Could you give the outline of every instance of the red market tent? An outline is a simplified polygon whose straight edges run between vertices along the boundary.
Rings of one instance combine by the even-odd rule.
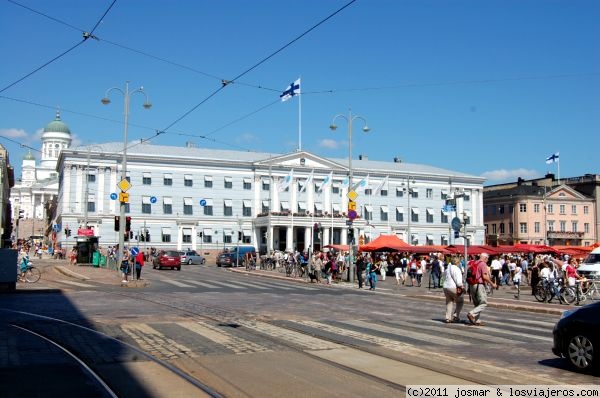
[[[467,247],[467,255],[476,255],[480,254],[485,253],[492,255],[498,254],[494,247],[489,246],[485,245],[471,245]],[[464,245],[452,245],[445,247],[449,252],[455,254],[464,254],[465,250]]]
[[[381,235],[371,242],[367,244],[363,245],[359,247],[359,251],[369,252],[373,252],[378,251],[385,252],[408,251],[407,249],[413,246],[408,244],[399,238],[395,235]]]
[[[549,246],[544,245],[522,244],[518,244],[513,246],[518,250],[521,252],[533,253],[540,254],[559,254],[559,252],[553,248]]]
[[[399,251],[416,254],[430,254],[434,253],[439,254],[449,254],[453,253],[446,248],[447,247],[436,245],[421,245],[417,246],[412,246],[405,248]]]
[[[580,246],[560,245],[562,246],[553,246],[553,248],[562,254],[568,254],[572,256],[585,256],[590,253],[593,249],[591,246],[586,247]]]
[[[340,251],[349,251],[349,245],[335,244],[331,244],[329,245],[325,245],[324,248],[335,249],[333,250]]]

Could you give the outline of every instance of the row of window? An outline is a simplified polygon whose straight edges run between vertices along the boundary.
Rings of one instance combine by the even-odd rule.
[[[409,193],[411,198],[415,199],[419,198],[419,188],[411,188],[408,190],[403,187],[396,187],[396,197],[404,197],[405,193]],[[151,173],[143,173],[142,178],[142,185],[152,185],[152,180]],[[168,186],[173,186],[173,178],[172,174],[165,174],[163,177],[163,185]],[[213,188],[213,180],[212,176],[204,176],[203,188]],[[184,175],[184,187],[194,187],[194,181],[191,175]],[[233,177],[224,177],[223,186],[226,189],[233,189]],[[252,190],[252,182],[251,178],[243,178],[243,183],[242,188],[245,190]],[[270,191],[270,182],[267,180],[262,180],[262,191]],[[333,194],[339,194],[341,189],[341,185],[334,183],[331,188]],[[428,187],[425,191],[425,198],[433,199],[433,189]],[[304,189],[305,181],[297,181],[297,189],[299,193]],[[379,190],[380,196],[388,196],[388,188],[383,188]],[[88,174],[88,182],[96,182],[96,174]],[[373,188],[365,188],[364,195],[369,196],[373,195]],[[444,200],[448,199],[448,194],[446,190],[441,190],[441,199]],[[315,182],[314,187],[315,192],[319,191],[321,184]],[[463,197],[465,201],[470,201],[470,195],[466,194]],[[126,179],[131,183],[131,177],[127,175]],[[289,187],[283,191],[288,192]]]
[[[567,221],[559,221],[559,232],[580,232],[578,229],[578,221],[571,221],[571,231],[567,231]],[[488,230],[488,233],[495,234],[505,234],[506,232],[505,226],[504,222],[499,224],[491,224],[491,230]],[[528,223],[519,223],[519,230],[521,234],[528,233]],[[548,231],[555,231],[555,220],[548,220]],[[541,222],[534,222],[534,233],[541,233]],[[590,223],[584,223],[584,233],[590,233]],[[513,227],[513,223],[508,223],[508,233],[511,234],[514,232]],[[486,230],[488,226],[486,223]]]
[[[510,214],[514,212],[513,205],[495,205],[493,206],[484,206],[484,214],[489,215],[504,214],[506,210]],[[535,203],[533,206],[533,213],[540,213],[543,208],[543,204]],[[519,203],[519,213],[527,213],[527,203]],[[566,210],[569,205],[563,204],[559,204],[559,214],[566,214]],[[554,214],[554,204],[547,204],[546,209],[548,214]],[[574,204],[570,206],[572,215],[578,214],[578,206]],[[583,205],[583,214],[589,214],[589,205]]]

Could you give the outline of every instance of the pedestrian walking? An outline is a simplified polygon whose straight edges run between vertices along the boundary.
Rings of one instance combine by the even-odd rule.
[[[491,262],[490,269],[491,267],[491,278],[494,282],[498,288],[501,283],[500,276],[500,275],[502,268],[502,264],[500,260],[495,257],[494,257]]]
[[[489,257],[488,253],[481,253],[479,260],[472,262],[467,271],[467,281],[469,284],[469,293],[472,301],[475,307],[466,315],[470,323],[479,326],[483,326],[484,324],[480,319],[481,314],[487,305],[487,296],[485,286],[486,283],[491,285],[493,289],[497,288],[496,284],[491,279],[487,264]]]
[[[126,283],[128,282],[127,278],[128,278],[130,262],[130,256],[128,251],[127,250],[123,250],[123,255],[121,261],[120,269],[122,273],[123,278],[122,283]]]
[[[377,277],[377,273],[379,270],[379,266],[377,262],[373,262],[369,256],[367,259],[368,263],[367,264],[367,268],[368,278],[370,285],[370,290],[374,290],[376,289]]]
[[[417,286],[421,288],[423,273],[425,272],[427,264],[426,260],[423,258],[420,263],[416,263],[417,266],[416,271],[416,276]]]
[[[364,271],[365,273],[366,267],[365,261],[363,256],[359,256],[356,261],[356,275],[359,289],[363,288],[364,281],[363,276]]]
[[[385,281],[387,272],[388,270],[388,264],[385,255],[381,255],[379,263],[379,269],[382,280]]]
[[[417,269],[419,266],[417,260],[413,257],[410,262],[409,269],[409,276],[411,280],[411,287],[415,285],[416,281]]]
[[[314,278],[317,284],[321,282],[321,278],[322,266],[323,265],[320,253],[316,252],[313,256],[314,261],[313,262],[314,274]],[[311,281],[312,283],[312,278]]]
[[[142,268],[144,265],[144,254],[141,250],[135,257],[135,266],[136,276],[136,280],[140,280],[141,278],[141,274]]]
[[[446,301],[445,323],[460,322],[460,315],[464,302],[464,290],[462,273],[459,267],[457,266],[458,262],[458,258],[453,258],[448,264],[445,271],[444,278],[443,289]]]
[[[523,271],[521,267],[517,266],[515,269],[514,274],[512,279],[513,281],[513,285],[516,287],[517,291],[515,295],[513,296],[517,299],[520,299],[520,287]]]
[[[441,276],[441,272],[440,263],[436,256],[433,256],[433,260],[431,264],[431,274],[433,286],[434,289],[441,287],[440,282]]]
[[[396,280],[396,285],[399,286],[402,278],[402,272],[401,263],[398,264],[397,263],[394,269],[394,272]],[[402,284],[404,284],[404,282],[402,279]]]

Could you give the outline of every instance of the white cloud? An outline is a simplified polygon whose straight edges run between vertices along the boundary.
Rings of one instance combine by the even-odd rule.
[[[25,130],[13,128],[9,128],[11,129],[0,129],[0,136],[1,136],[13,139],[25,138],[28,136]]]
[[[522,168],[511,170],[502,169],[483,172],[481,176],[487,179],[488,181],[501,182],[516,180],[520,177],[524,179],[530,179],[535,178],[540,176],[539,172],[535,170],[530,170]]]
[[[331,139],[323,139],[319,141],[319,146],[322,147],[332,149],[336,149],[340,147],[341,143],[341,142]]]
[[[70,146],[71,147],[77,147],[81,145],[82,145],[82,141],[77,135],[72,133],[71,136],[72,140]]]

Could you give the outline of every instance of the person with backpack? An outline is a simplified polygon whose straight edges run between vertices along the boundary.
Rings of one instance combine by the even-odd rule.
[[[475,307],[467,315],[469,322],[474,325],[483,326],[484,324],[480,319],[481,314],[487,305],[487,296],[485,286],[485,284],[490,284],[495,289],[496,285],[491,279],[487,263],[490,255],[486,253],[482,253],[478,261],[472,261],[468,266],[466,280],[469,286],[469,291],[470,297]]]

